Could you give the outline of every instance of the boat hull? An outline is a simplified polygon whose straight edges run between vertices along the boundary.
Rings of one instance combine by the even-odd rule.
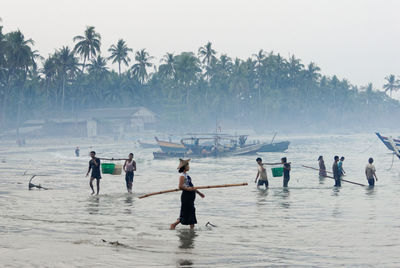
[[[288,150],[290,142],[288,141],[282,141],[284,142],[271,143],[262,145],[258,152],[283,152],[287,150]]]

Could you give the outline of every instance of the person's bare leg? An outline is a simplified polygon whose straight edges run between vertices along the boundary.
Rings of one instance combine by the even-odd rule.
[[[96,179],[97,183],[97,195],[99,195],[100,187],[100,179]]]
[[[191,224],[190,227],[190,229],[194,229],[194,224]]]
[[[132,182],[129,182],[129,187],[128,192],[131,193],[132,193]]]
[[[95,193],[93,186],[93,182],[94,178],[90,178],[90,184],[89,182],[90,187],[92,190],[91,196],[92,195]]]
[[[171,224],[170,226],[170,230],[174,230],[176,227],[180,222],[180,220],[177,220],[177,221]]]

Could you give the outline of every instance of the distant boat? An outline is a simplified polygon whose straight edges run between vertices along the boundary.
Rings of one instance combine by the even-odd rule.
[[[151,149],[158,148],[159,148],[159,145],[156,143],[148,143],[140,141],[138,141],[138,142],[141,147],[142,148],[146,149],[153,148]]]
[[[282,152],[287,151],[290,143],[289,141],[282,141],[284,142],[270,143],[264,143],[258,151],[259,152]]]
[[[394,139],[391,137],[387,137],[380,135],[381,134],[377,132],[375,133],[378,137],[384,144],[388,149],[395,153],[398,157],[400,160],[400,139]]]
[[[156,136],[155,139],[156,140],[159,147],[161,148],[162,152],[168,153],[175,152],[179,152],[186,153],[187,150],[184,145],[180,143],[176,143],[164,141],[160,141]]]
[[[238,148],[235,150],[227,153],[227,155],[239,156],[240,155],[253,155],[260,151],[260,150],[263,146],[263,144],[253,144],[255,145],[250,145],[240,148]]]
[[[164,152],[161,151],[157,152],[153,152],[154,159],[160,159],[177,158],[183,158],[187,157],[185,153],[183,152]]]

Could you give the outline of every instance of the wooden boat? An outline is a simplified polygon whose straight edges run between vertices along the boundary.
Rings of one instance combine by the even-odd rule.
[[[159,148],[159,145],[156,143],[148,143],[140,141],[138,141],[139,144],[141,148],[148,149],[152,148],[153,149],[155,148]]]
[[[164,152],[160,151],[158,152],[153,152],[154,159],[160,159],[177,158],[184,158],[188,156],[183,152]]]
[[[282,152],[287,151],[290,143],[289,141],[281,141],[283,142],[271,143],[264,143],[261,147],[258,152]]]
[[[161,149],[161,151],[167,153],[174,152],[178,152],[185,153],[187,150],[184,145],[180,143],[176,143],[164,141],[160,141],[156,136],[155,139],[156,140],[158,145]]]
[[[255,154],[262,148],[263,144],[255,144],[253,145],[249,145],[241,148],[237,148],[237,149],[227,153],[227,155],[232,155],[236,156],[241,155],[250,155]]]
[[[381,133],[376,132],[375,134],[377,135],[379,139],[383,142],[385,146],[395,154],[400,160],[400,139],[394,139],[391,137],[386,137],[379,134]]]

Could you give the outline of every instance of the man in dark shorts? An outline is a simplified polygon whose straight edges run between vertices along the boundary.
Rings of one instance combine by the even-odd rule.
[[[96,153],[93,151],[90,152],[91,159],[89,162],[89,167],[87,172],[86,177],[89,175],[90,171],[92,171],[90,179],[90,184],[89,184],[92,190],[92,196],[95,192],[93,186],[93,180],[96,179],[97,183],[97,195],[99,194],[100,188],[100,181],[101,177],[100,166],[100,159],[96,157]]]
[[[373,164],[374,161],[373,158],[369,158],[368,163],[365,169],[365,173],[370,187],[374,187],[375,183],[375,181],[378,181],[378,179],[376,175],[376,170],[374,165]]]
[[[290,175],[291,167],[290,163],[287,162],[287,158],[286,157],[282,157],[284,158],[281,158],[281,162],[283,165],[283,187],[288,187],[288,183],[290,179]]]
[[[332,168],[333,176],[335,180],[335,187],[341,187],[341,176],[338,165],[339,160],[339,156],[335,156],[334,158],[334,162]]]

